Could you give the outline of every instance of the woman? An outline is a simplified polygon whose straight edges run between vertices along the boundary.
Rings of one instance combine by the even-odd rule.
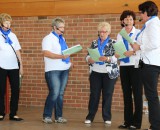
[[[10,109],[9,119],[15,121],[19,121],[23,120],[23,119],[17,116],[18,107],[19,95],[20,90],[19,87],[19,74],[23,75],[23,69],[20,51],[21,47],[17,38],[15,34],[10,30],[12,20],[11,16],[9,14],[3,13],[4,14],[0,14],[0,121],[2,121],[4,119],[5,115],[5,111],[4,98],[5,94],[7,77],[8,77],[10,84],[11,90]],[[18,63],[18,62],[20,62],[20,67]]]
[[[136,50],[141,50],[141,60],[140,65],[142,69],[142,82],[143,80],[145,94],[148,101],[149,114],[150,130],[160,130],[160,105],[158,95],[157,87],[158,83],[158,79],[160,71],[160,35],[159,37],[160,31],[160,21],[158,17],[157,18],[158,12],[158,8],[156,4],[154,2],[150,1],[147,1],[139,5],[140,16],[142,21],[144,24],[143,28],[137,36],[137,43],[133,44],[133,49]]]
[[[85,123],[85,124],[89,124],[92,122],[93,122],[95,115],[98,109],[99,99],[100,101],[101,90],[102,92],[102,116],[105,123],[109,125],[111,124],[111,107],[112,97],[114,89],[114,85],[119,74],[118,66],[117,63],[117,59],[114,55],[114,50],[112,44],[116,42],[109,37],[109,36],[111,32],[111,27],[109,23],[105,22],[101,22],[98,26],[98,35],[99,35],[98,39],[93,41],[91,45],[91,48],[94,49],[98,48],[99,53],[100,55],[99,62],[95,62],[90,56],[91,55],[87,55],[86,59],[90,67],[90,72],[91,72],[89,80],[90,80],[90,95],[89,104],[88,108],[89,112],[86,118]]]
[[[120,59],[120,76],[123,93],[124,107],[124,123],[117,128],[124,129],[128,128],[132,130],[141,128],[142,118],[142,85],[140,73],[140,67],[139,69],[137,65],[137,61],[139,61],[140,57],[140,52],[135,52],[133,49],[124,37],[119,34],[117,36],[117,41],[123,41],[124,44],[127,50],[124,54],[126,57],[127,58]],[[139,31],[139,30],[134,27],[136,18],[136,16],[134,12],[129,10],[124,10],[120,17],[121,25],[125,30],[134,42],[135,40],[135,38]],[[134,106],[133,104],[133,100],[134,98]],[[133,98],[132,97],[133,94]],[[134,111],[133,109],[134,107]]]
[[[42,121],[46,123],[51,123],[53,122],[51,116],[52,118],[52,111],[54,107],[55,112],[54,117],[55,115],[55,122],[58,123],[65,123],[68,121],[61,115],[63,115],[62,111],[63,107],[63,97],[65,88],[68,80],[69,70],[71,64],[70,60],[69,55],[62,55],[62,51],[68,48],[64,38],[62,35],[64,33],[65,23],[63,19],[59,18],[55,18],[54,20],[53,18],[52,25],[53,30],[51,33],[44,37],[43,41],[42,42],[42,48],[44,57],[45,67],[45,77],[47,84],[49,92],[45,104],[43,116],[43,120]]]

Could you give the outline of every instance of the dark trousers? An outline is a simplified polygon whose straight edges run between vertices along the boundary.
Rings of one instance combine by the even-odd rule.
[[[140,68],[134,68],[134,66],[121,66],[120,69],[120,75],[122,88],[123,92],[124,106],[124,120],[125,125],[129,125],[127,126],[133,125],[137,127],[137,128],[141,128],[143,108],[142,91],[142,82],[140,74]],[[134,99],[134,104],[133,106],[133,101]],[[132,97],[133,94],[133,98]],[[134,111],[133,109],[134,107]]]
[[[88,108],[89,112],[86,118],[87,119],[93,121],[96,113],[98,109],[99,102],[101,94],[102,91],[102,116],[104,121],[111,120],[111,109],[112,97],[114,89],[114,85],[116,81],[116,79],[111,79],[109,78],[107,73],[99,73],[92,71],[91,75],[90,76],[90,95],[89,104]]]
[[[6,91],[6,86],[7,76],[8,76],[10,84],[11,90],[10,106],[10,116],[13,116],[17,114],[16,111],[17,113],[18,108],[19,92],[19,71],[18,69],[8,70],[7,70],[0,68],[0,115],[5,116],[5,107],[4,98]]]
[[[154,130],[160,130],[160,104],[158,96],[157,88],[159,75],[160,73],[160,66],[147,65],[143,65],[145,66],[142,69],[142,75],[145,93],[146,97],[148,101],[149,113],[149,121],[151,125],[151,129]]]

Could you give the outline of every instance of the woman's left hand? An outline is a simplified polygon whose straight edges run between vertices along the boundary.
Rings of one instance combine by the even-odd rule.
[[[130,44],[132,47],[134,51],[136,51],[140,50],[140,45],[139,45],[136,43],[132,44]]]
[[[20,68],[20,75],[23,76],[23,67],[21,63]]]
[[[129,57],[133,55],[134,53],[134,51],[128,51],[124,52],[124,55],[127,57]]]
[[[110,57],[108,56],[101,56],[99,59],[100,61],[107,62],[105,61],[110,62]]]

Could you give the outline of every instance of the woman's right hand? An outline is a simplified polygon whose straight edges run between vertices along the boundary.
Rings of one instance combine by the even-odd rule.
[[[119,54],[115,53],[115,56],[117,59],[121,56]]]
[[[89,58],[88,61],[89,64],[94,64],[96,62],[91,58]]]
[[[71,55],[62,55],[62,59],[65,59],[69,57]]]

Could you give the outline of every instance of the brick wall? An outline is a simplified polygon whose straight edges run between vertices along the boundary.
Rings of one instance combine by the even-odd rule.
[[[64,16],[61,17],[65,19],[66,23],[65,37],[69,47],[78,44],[82,44],[83,50],[79,53],[74,55],[71,59],[75,67],[71,70],[67,87],[65,92],[64,99],[64,107],[69,108],[74,108],[87,109],[88,105],[89,96],[88,67],[87,63],[85,61],[85,57],[87,53],[86,48],[90,46],[92,40],[97,39],[97,26],[99,22],[104,21],[108,21],[112,25],[112,29],[111,38],[115,39],[117,34],[121,28],[119,18],[120,14],[107,14],[103,15],[82,15]],[[51,30],[51,20],[55,17],[51,16],[47,16],[45,17],[13,17],[13,21],[12,28],[13,32],[15,32],[21,44],[22,48],[22,56],[24,68],[24,77],[22,83],[20,98],[20,105],[25,106],[44,106],[45,99],[48,92],[44,77],[44,66],[42,53],[41,48],[41,43],[44,36],[48,34]],[[114,93],[112,105],[112,110],[123,110],[123,95],[121,89],[120,80],[118,79],[116,83]],[[143,25],[139,25],[138,28],[139,28]],[[101,109],[101,103],[99,107]],[[139,22],[136,23],[139,24]]]

